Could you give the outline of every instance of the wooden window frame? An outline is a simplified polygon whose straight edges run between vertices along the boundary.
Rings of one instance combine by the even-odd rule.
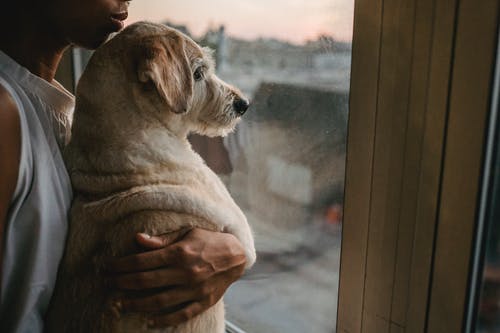
[[[344,219],[342,246],[337,332],[462,332],[468,297],[469,274],[480,188],[486,125],[490,108],[490,98],[497,41],[499,0],[476,1],[472,0],[357,0],[355,12]]]

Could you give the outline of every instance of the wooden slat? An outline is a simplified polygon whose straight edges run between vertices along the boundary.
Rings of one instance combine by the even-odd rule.
[[[411,262],[411,272],[408,289],[407,332],[424,332],[426,319],[434,241],[435,226],[437,219],[438,200],[443,154],[444,135],[447,111],[451,69],[457,0],[436,0],[432,16],[432,42],[429,69],[429,80],[426,88],[425,113],[421,159],[417,197],[416,201],[415,224]]]
[[[391,321],[400,325],[406,325],[408,305],[413,301],[410,297],[410,280],[412,272],[412,255],[414,244],[413,242],[416,220],[417,202],[421,165],[423,136],[425,125],[425,117],[427,109],[430,57],[432,45],[434,10],[434,0],[421,0],[416,3],[413,53],[413,58],[411,72],[411,87],[408,102],[408,118],[406,134],[405,155],[401,197],[401,204],[399,210],[399,222],[394,280],[393,295],[391,310]]]
[[[446,143],[446,157],[444,163],[438,230],[432,279],[431,298],[428,321],[428,332],[461,332],[466,298],[470,257],[480,179],[485,126],[490,104],[489,98],[493,72],[493,63],[496,47],[498,23],[498,0],[461,0],[459,9],[455,55]]]
[[[358,0],[355,4],[355,9],[352,68],[351,81],[348,148],[346,171],[346,185],[341,263],[337,331],[342,332],[361,332],[365,268],[372,168],[372,154],[374,138],[378,83],[378,70],[380,43],[382,0]]]
[[[400,0],[385,0],[384,5],[383,28],[377,119],[371,208],[365,296],[364,319],[368,324],[363,325],[363,332],[389,332],[391,324],[391,315],[399,224],[404,164],[408,100],[412,62],[414,9],[415,2]],[[378,326],[370,325],[369,321],[381,322]]]

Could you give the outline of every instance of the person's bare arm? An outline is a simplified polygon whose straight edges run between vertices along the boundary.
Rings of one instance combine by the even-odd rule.
[[[21,144],[19,115],[17,107],[14,101],[10,95],[2,85],[0,85],[0,283],[2,278],[2,270],[4,239],[4,230],[8,211],[12,197],[14,193],[17,182],[19,168]]]
[[[236,237],[230,234],[209,231],[195,228],[187,232],[176,232],[161,236],[148,237],[142,234],[138,235],[137,239],[140,244],[149,251],[140,254],[116,259],[109,264],[109,270],[114,273],[109,284],[123,290],[157,290],[154,294],[146,297],[122,299],[116,303],[119,310],[126,312],[141,312],[149,313],[150,327],[156,327],[175,326],[205,311],[219,300],[230,285],[241,277],[245,269],[246,260],[244,248]]]

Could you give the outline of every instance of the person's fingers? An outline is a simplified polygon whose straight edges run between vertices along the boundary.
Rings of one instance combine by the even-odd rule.
[[[167,246],[183,238],[188,232],[192,230],[191,228],[182,228],[182,229],[165,234],[152,236],[144,233],[138,233],[136,236],[136,240],[138,244],[147,249],[153,250],[162,248]]]
[[[171,247],[167,250],[164,248],[176,242],[184,237],[191,229],[185,228],[174,232],[156,236],[150,236],[144,233],[139,233],[136,235],[136,239],[139,244],[144,247],[150,249],[150,251],[123,257],[110,259],[105,266],[106,270],[113,273],[118,273],[139,272],[163,267],[171,264],[179,260],[179,252],[183,250],[182,248],[173,248]]]
[[[171,265],[175,265],[181,267],[192,267],[197,275],[206,275],[211,272],[212,273],[222,272],[232,267],[239,266],[245,263],[246,258],[239,242],[234,236],[227,234],[205,231],[201,229],[183,229],[172,233],[148,238],[148,236],[143,234],[138,234],[137,239],[142,245],[150,247],[152,250],[142,253],[114,259],[107,262],[104,268],[108,271],[116,273],[120,273],[137,272],[156,269]]]
[[[156,270],[116,275],[108,278],[110,282],[110,285],[116,288],[126,290],[142,290],[158,288],[166,288],[174,286],[184,285],[191,278],[188,271],[174,268],[165,268]]]
[[[148,321],[148,326],[153,328],[157,328],[171,326],[175,326],[185,322],[200,314],[210,307],[207,302],[194,302],[189,304],[185,307],[175,312],[168,314],[150,316],[150,318]]]
[[[168,251],[163,248],[160,249],[118,258],[113,258],[107,262],[105,267],[106,271],[113,273],[123,273],[140,272],[164,267],[169,265],[178,260],[176,251]]]
[[[121,307],[123,312],[147,312],[151,313],[168,311],[168,308],[175,307],[184,304],[190,303],[196,300],[199,295],[199,292],[192,288],[175,288],[154,295],[140,298],[126,299],[121,300]]]

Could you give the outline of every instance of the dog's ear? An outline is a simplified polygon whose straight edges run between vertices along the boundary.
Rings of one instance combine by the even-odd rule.
[[[183,113],[187,112],[193,93],[193,80],[190,63],[185,51],[185,43],[183,38],[175,33],[167,36],[159,36],[149,37],[143,40],[138,46],[138,62],[137,66],[138,80],[144,84],[153,84],[160,98],[166,103],[170,110],[176,113]]]

